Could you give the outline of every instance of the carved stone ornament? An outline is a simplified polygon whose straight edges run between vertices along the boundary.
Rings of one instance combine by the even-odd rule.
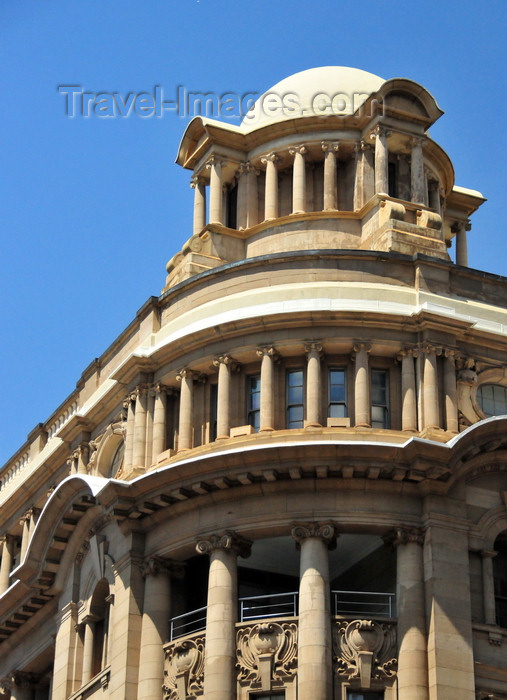
[[[335,674],[352,679],[359,679],[362,688],[370,688],[372,680],[381,680],[394,677],[397,671],[396,644],[396,629],[394,624],[388,623],[379,623],[369,620],[337,620],[333,629],[333,655],[335,663]]]
[[[336,548],[337,529],[334,523],[330,522],[325,522],[321,523],[315,522],[310,522],[308,523],[295,523],[292,525],[291,532],[292,536],[296,541],[297,545],[300,546],[301,542],[308,538],[317,538],[323,540],[327,545],[330,550]]]
[[[207,539],[198,541],[196,545],[196,551],[201,554],[211,554],[214,550],[219,549],[231,550],[238,555],[244,558],[250,557],[252,542],[232,531],[227,531],[222,534],[213,534]]]
[[[201,633],[192,637],[188,637],[181,641],[177,641],[165,647],[164,685],[163,686],[164,700],[190,700],[203,694],[205,646],[205,636]]]
[[[237,633],[237,658],[238,680],[240,684],[256,689],[267,690],[283,687],[287,679],[292,677],[296,674],[297,664],[297,623],[282,622],[284,623],[269,622],[242,626]]]

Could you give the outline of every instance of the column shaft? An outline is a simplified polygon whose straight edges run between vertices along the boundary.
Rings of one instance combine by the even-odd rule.
[[[191,185],[194,189],[194,201],[193,224],[193,235],[198,235],[205,226],[206,224],[206,186],[204,180],[196,175],[192,178]]]
[[[307,387],[306,391],[307,407],[306,426],[320,426],[321,384],[321,357],[322,345],[313,343],[306,346],[307,358]]]
[[[484,617],[485,624],[496,625],[496,610],[494,584],[494,578],[493,559],[496,554],[494,551],[481,551],[482,565],[482,570]]]
[[[85,621],[85,630],[84,637],[83,656],[82,685],[84,685],[89,681],[90,681],[93,675],[94,627],[94,621],[89,619]]]
[[[143,387],[138,387],[136,391],[136,405],[134,425],[133,458],[133,467],[145,467],[146,443],[147,406],[147,390]]]
[[[223,223],[223,201],[222,178],[222,162],[215,156],[208,161],[207,165],[210,169],[210,206],[209,217],[210,223]]]
[[[194,374],[189,370],[183,370],[179,373],[178,378],[181,382],[179,419],[179,428],[178,451],[190,449],[193,447],[193,423],[192,419],[193,415],[193,388]]]
[[[354,346],[355,356],[355,423],[356,427],[371,427],[370,408],[369,368],[368,365],[368,353],[370,349],[369,345],[362,343]]]
[[[274,430],[274,363],[277,357],[277,354],[274,348],[261,348],[256,353],[262,357],[261,367],[260,405],[260,431],[268,430],[269,431]]]
[[[338,209],[337,178],[337,165],[336,158],[339,146],[337,143],[332,143],[322,142],[322,148],[325,152],[324,161],[324,171],[323,198],[324,210],[334,210]]]
[[[413,352],[407,349],[402,355],[402,430],[413,432],[417,431],[417,414],[416,393],[415,372]]]
[[[127,472],[130,470],[133,464],[134,427],[135,418],[134,403],[135,399],[133,394],[126,400],[127,408],[127,420],[125,444],[125,448],[124,467]]]
[[[248,202],[248,178],[247,163],[241,163],[237,173],[237,229],[245,229],[247,226]]]
[[[385,129],[378,126],[375,132],[375,193],[384,193],[388,194],[389,190],[388,179],[388,158],[387,133]]]
[[[217,410],[217,439],[230,437],[230,404],[231,398],[230,394],[231,376],[231,372],[233,365],[233,359],[228,355],[218,357],[214,362],[215,366],[218,366]]]
[[[444,369],[445,412],[446,430],[454,433],[458,433],[458,420],[457,397],[457,384],[454,352],[446,353]]]
[[[165,387],[158,385],[155,388],[155,397],[153,423],[153,442],[152,453],[153,461],[156,461],[158,456],[166,450],[166,423],[167,397]]]
[[[256,169],[252,164],[248,164],[247,169],[247,192],[248,192],[247,196],[248,200],[247,205],[247,226],[251,227],[257,224],[259,216],[258,211],[259,204],[258,199],[258,184],[257,180],[258,174]]]
[[[429,346],[424,348],[425,355],[424,360],[423,393],[424,395],[424,428],[440,428],[439,414],[438,383],[437,360],[435,349]]]
[[[13,556],[13,552],[15,540],[10,535],[6,535],[3,537],[2,550],[2,556],[0,568],[0,596],[9,588],[9,576],[12,568]]]
[[[146,575],[145,584],[140,647],[138,698],[145,700],[161,700],[164,677],[164,658],[163,645],[169,640],[168,631],[170,612],[170,573],[156,563],[145,570]]]
[[[422,142],[422,138],[412,138],[411,165],[411,198],[412,202],[419,203],[423,205],[427,205],[427,191],[423,157]]]
[[[294,156],[293,169],[293,200],[292,213],[302,213],[306,211],[306,183],[305,160],[304,155],[307,149],[303,146],[297,146],[297,147],[289,149],[289,153]]]
[[[456,264],[462,266],[468,267],[468,257],[467,234],[467,229],[465,224],[460,223],[456,235]]]
[[[29,525],[30,515],[26,514],[21,521],[22,527],[22,534],[20,554],[20,563],[22,563],[25,557],[28,546],[29,540],[29,532],[30,534]]]
[[[401,528],[396,532],[397,556],[397,629],[399,653],[398,658],[398,696],[400,700],[428,700],[427,640],[426,635],[424,572],[422,544],[423,536],[420,531]]]
[[[276,163],[278,159],[275,154],[271,154],[261,160],[266,166],[265,195],[265,220],[273,219],[278,217],[278,179]]]

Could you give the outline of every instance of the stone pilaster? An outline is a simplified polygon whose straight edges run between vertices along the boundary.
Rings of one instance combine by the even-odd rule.
[[[397,586],[396,590],[398,651],[398,696],[400,700],[429,700],[428,685],[427,648],[423,553],[424,533],[423,529],[398,526],[384,539],[397,548]]]
[[[182,578],[184,570],[181,564],[157,557],[152,557],[146,561],[143,570],[145,580],[144,599],[142,620],[139,671],[138,697],[144,700],[160,700],[162,696],[161,690],[164,680],[164,658],[163,645],[169,641],[169,627],[171,592],[171,581],[172,577]]]
[[[235,624],[237,620],[237,556],[250,556],[251,542],[231,531],[218,535],[214,535],[197,543],[196,548],[199,553],[210,555],[206,629],[206,648],[204,682],[204,697],[208,700],[236,700],[236,645]]]
[[[51,700],[66,700],[73,691],[76,678],[80,676],[81,670],[75,667],[76,648],[78,641],[76,632],[77,616],[77,604],[71,601],[60,610],[57,618],[54,661],[53,671]]]
[[[483,598],[484,616],[484,623],[491,625],[496,625],[496,610],[494,584],[493,558],[497,555],[496,551],[481,550],[482,568]]]
[[[278,217],[278,181],[277,164],[281,159],[274,153],[270,153],[260,160],[266,167],[265,192],[265,220],[270,220]]]
[[[371,345],[368,343],[356,343],[353,347],[355,366],[355,378],[354,382],[355,392],[355,423],[356,427],[371,427],[370,389],[368,354],[371,350]]]
[[[417,411],[416,388],[414,358],[417,354],[416,350],[410,348],[406,348],[401,351],[398,358],[402,365],[401,389],[402,391],[402,431],[417,432]]]
[[[260,431],[274,431],[274,364],[278,360],[279,355],[273,346],[262,347],[257,349],[257,355],[262,358],[261,364],[260,411]]]
[[[332,696],[332,669],[331,646],[330,593],[328,548],[334,545],[336,540],[336,529],[333,523],[315,523],[295,523],[292,527],[292,535],[300,549],[299,627],[298,632],[298,674],[297,678],[298,700],[329,700]]]
[[[32,511],[28,510],[19,521],[22,527],[21,547],[20,552],[20,564],[24,561],[29,542],[30,534],[30,522],[32,515]]]
[[[179,428],[178,451],[187,450],[193,448],[193,389],[195,372],[185,368],[180,371],[177,376],[177,380],[181,382],[179,420]]]
[[[223,163],[219,157],[214,154],[206,163],[206,167],[210,169],[210,198],[209,219],[210,223],[223,223],[223,193],[222,170]]]
[[[131,469],[133,465],[134,426],[135,420],[135,393],[131,393],[124,402],[124,406],[127,410],[127,419],[125,443],[124,470],[128,473]]]
[[[1,550],[0,579],[0,597],[9,587],[9,577],[13,562],[14,556],[14,549],[16,544],[16,540],[13,536],[6,534],[0,537]]]
[[[192,177],[190,185],[194,190],[193,228],[193,235],[198,235],[206,225],[206,185],[204,179],[196,174]]]
[[[305,426],[321,427],[321,395],[322,391],[321,368],[322,344],[313,342],[304,345],[307,358],[306,389],[306,421]]]
[[[152,458],[155,462],[158,456],[166,450],[166,434],[167,412],[167,387],[159,383],[153,387],[154,397],[153,424],[152,451]]]
[[[82,685],[84,685],[90,681],[93,676],[94,650],[95,623],[98,618],[94,615],[88,615],[81,621],[84,625],[84,638],[83,655],[82,678]]]
[[[324,173],[323,198],[324,210],[338,210],[337,180],[337,157],[339,149],[339,143],[335,142],[322,142],[321,146],[324,153]]]
[[[148,392],[147,387],[140,385],[135,389],[136,403],[134,426],[133,453],[133,467],[145,467],[146,447],[147,408]]]

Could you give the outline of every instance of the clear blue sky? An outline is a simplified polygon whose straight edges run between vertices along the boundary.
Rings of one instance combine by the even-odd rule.
[[[262,92],[289,74],[319,65],[350,65],[387,78],[408,77],[427,87],[446,113],[431,133],[453,159],[457,184],[482,191],[489,200],[474,217],[469,242],[471,266],[507,276],[503,223],[506,176],[505,28],[507,9],[505,1],[410,1],[264,0],[248,3],[229,0],[44,0],[5,0],[0,7],[0,38],[2,173],[0,188],[2,234],[0,291],[2,312],[0,430],[0,464],[4,463],[38,422],[43,422],[73,389],[83,369],[113,341],[149,296],[158,294],[164,283],[166,263],[191,234],[192,196],[188,173],[173,163],[187,119],[168,112],[163,118],[70,119],[65,116],[65,97],[57,92],[58,85],[79,85],[89,92],[152,92],[155,85],[161,85],[166,99],[173,99],[178,84],[193,92]]]

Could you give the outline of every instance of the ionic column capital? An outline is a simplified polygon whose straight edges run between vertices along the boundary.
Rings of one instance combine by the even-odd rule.
[[[274,164],[278,164],[281,160],[280,156],[274,152],[270,152],[272,153],[267,154],[261,158],[261,163],[265,165],[266,165],[270,162]]]
[[[144,578],[151,576],[165,575],[170,577],[179,579],[183,578],[185,570],[185,566],[180,562],[156,556],[152,556],[143,563],[142,574]]]
[[[212,166],[216,166],[221,167],[225,165],[227,161],[223,161],[218,155],[214,154],[205,162],[205,167],[209,170]]]
[[[396,358],[400,363],[404,357],[410,357],[417,358],[419,355],[419,349],[411,347],[402,347],[397,354]]]
[[[280,357],[279,353],[274,346],[267,346],[263,347],[256,348],[256,355],[262,358],[265,355],[269,356],[274,362],[278,361]]]
[[[179,370],[176,375],[176,380],[180,382],[184,379],[188,379],[187,378],[195,380],[199,377],[199,373],[198,373],[193,370],[186,368],[182,368],[184,369]]]
[[[321,343],[313,341],[304,344],[305,353],[307,357],[307,359],[311,352],[316,352],[321,358],[323,355],[323,347]]]
[[[332,522],[306,522],[302,523],[293,523],[291,527],[291,534],[299,547],[304,539],[313,538],[320,539],[326,544],[329,549],[335,548],[338,535],[336,524]]]
[[[377,125],[373,130],[371,133],[371,138],[377,137],[382,138],[380,137],[384,137],[386,138],[392,134],[392,130],[387,129],[386,127],[381,125]]]
[[[443,349],[442,347],[433,344],[429,342],[424,342],[421,347],[422,354],[429,355],[433,354],[436,355],[442,355]]]
[[[213,366],[218,367],[222,364],[230,367],[231,371],[235,371],[235,370],[239,371],[240,367],[240,363],[236,360],[229,354],[227,353],[222,355],[215,357],[213,361]]]
[[[401,526],[395,526],[388,534],[383,537],[385,544],[393,547],[394,548],[400,545],[405,545],[410,543],[414,543],[422,546],[424,542],[425,531],[424,528],[412,527],[400,525]]]
[[[372,151],[372,144],[368,143],[365,139],[361,139],[360,141],[356,143],[354,148],[359,152]]]
[[[291,156],[295,156],[297,154],[305,155],[307,153],[307,149],[305,145],[301,144],[300,145],[296,145],[292,146],[288,149]]]
[[[330,142],[322,141],[321,143],[321,147],[324,152],[331,152],[337,154],[339,151],[339,146],[340,146],[339,142]]]
[[[412,136],[410,140],[410,145],[411,143],[412,147],[422,146],[426,140],[426,138],[421,136]]]
[[[11,685],[11,689],[16,686],[24,688],[28,688],[35,682],[36,678],[33,674],[26,672],[16,670],[10,674],[8,679]]]
[[[250,555],[251,551],[252,541],[244,537],[233,531],[226,531],[221,534],[213,534],[206,539],[200,540],[196,543],[196,551],[200,554],[210,554],[216,550],[223,550],[230,551],[239,556],[246,558]]]
[[[366,353],[370,353],[372,348],[371,344],[367,342],[357,342],[353,344],[353,354],[357,354],[362,351],[365,351]]]
[[[207,184],[206,183],[205,179],[200,174],[198,175],[196,174],[191,177],[190,182],[190,186],[193,190],[199,186]]]
[[[492,559],[496,557],[498,553],[497,551],[493,550],[480,550],[480,555],[482,559]]]

